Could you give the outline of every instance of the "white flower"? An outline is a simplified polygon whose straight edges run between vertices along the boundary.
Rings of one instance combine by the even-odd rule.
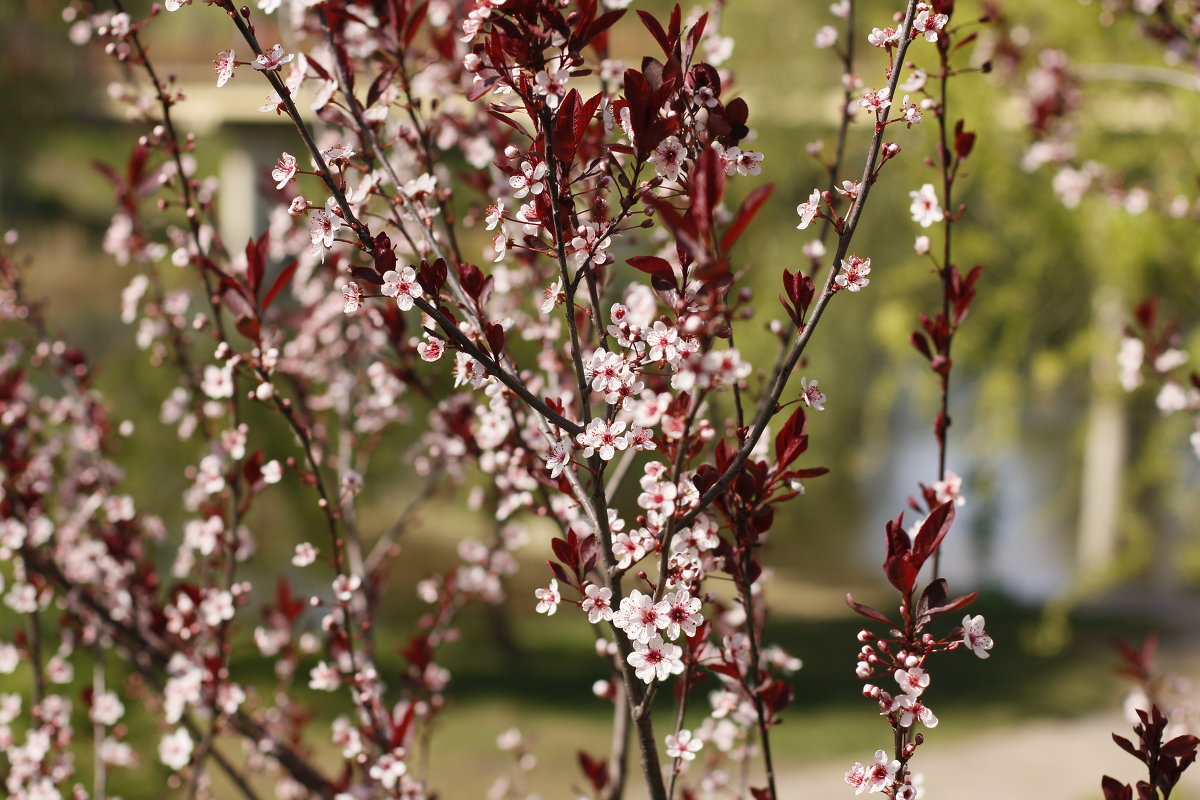
[[[649,685],[655,680],[665,680],[670,674],[681,674],[685,668],[681,659],[682,648],[676,645],[664,642],[661,636],[653,635],[646,643],[634,641],[634,651],[627,656],[628,663],[635,667],[635,675]]]
[[[535,590],[535,596],[539,601],[535,607],[536,613],[544,613],[548,616],[553,615],[557,610],[558,606],[561,602],[561,596],[556,579],[552,579],[548,588],[539,588]]]
[[[186,728],[179,728],[174,732],[167,735],[160,742],[158,749],[160,759],[168,768],[178,771],[190,764],[194,743]]]
[[[669,734],[665,737],[666,749],[666,755],[671,758],[681,759],[685,761],[695,760],[696,754],[703,748],[703,742],[694,736],[690,730],[681,729],[678,734]]]
[[[980,615],[973,617],[968,615],[963,618],[963,643],[980,658],[985,659],[989,657],[988,651],[993,647],[993,640],[984,630],[985,622],[984,617]]]
[[[932,184],[926,183],[919,190],[908,192],[912,202],[910,209],[914,221],[926,228],[944,219],[944,212],[940,205],[935,189]]]
[[[813,189],[808,201],[798,205],[796,210],[800,218],[800,223],[796,229],[804,230],[809,226],[815,217],[819,210],[821,198],[821,194],[819,190]]]

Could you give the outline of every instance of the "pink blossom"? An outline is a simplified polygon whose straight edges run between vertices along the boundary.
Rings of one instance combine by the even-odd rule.
[[[619,609],[614,616],[614,624],[625,632],[631,641],[646,643],[653,636],[657,638],[658,631],[665,629],[671,624],[668,614],[668,606],[662,601],[655,603],[652,596],[644,594],[635,588],[629,595],[621,600]]]
[[[604,461],[611,460],[617,450],[625,450],[628,446],[628,440],[622,435],[626,426],[625,422],[618,421],[610,423],[603,419],[597,418],[590,421],[584,432],[577,434],[576,441],[584,448],[583,453],[585,459],[597,455]]]
[[[381,290],[382,294],[389,297],[394,297],[399,308],[406,311],[411,309],[415,298],[420,298],[423,294],[423,289],[416,279],[416,272],[412,267],[407,266],[397,270],[390,270],[384,273],[383,277],[384,283]]]
[[[343,220],[337,210],[336,200],[331,197],[327,201],[324,209],[315,211],[309,219],[312,248],[314,253],[322,252],[322,250],[331,248],[337,231],[343,226]]]
[[[445,352],[445,341],[435,338],[430,338],[420,342],[416,345],[416,349],[421,359],[427,362],[434,362],[439,360]]]
[[[629,446],[638,451],[646,451],[658,449],[654,439],[653,433],[650,429],[634,423],[626,437]]]
[[[662,681],[672,674],[681,674],[685,668],[681,659],[682,648],[676,645],[667,643],[658,635],[654,635],[645,642],[634,641],[634,651],[627,656],[628,663],[635,667],[635,675],[649,685],[656,679]]]
[[[295,553],[292,559],[292,564],[298,567],[304,567],[314,563],[318,554],[318,550],[315,546],[308,542],[303,542],[295,546]]]
[[[634,562],[639,561],[646,555],[646,550],[641,536],[636,531],[630,534],[620,533],[614,538],[612,548],[614,557],[618,560],[617,569],[628,569]]]
[[[524,161],[521,165],[521,174],[510,177],[509,182],[511,187],[517,190],[514,195],[517,199],[525,197],[529,193],[537,195],[542,193],[545,189],[544,179],[548,170],[546,162],[538,162],[536,165],[529,161]]]
[[[224,86],[233,75],[235,70],[236,64],[234,50],[218,51],[214,60],[214,71],[217,76],[216,86],[219,88]]]
[[[194,743],[187,729],[181,727],[163,737],[158,748],[159,757],[163,764],[176,771],[181,770],[189,764],[191,760]]]
[[[667,606],[666,615],[668,622],[666,629],[666,636],[674,641],[681,633],[688,637],[695,635],[697,628],[703,621],[703,617],[700,612],[702,604],[700,598],[692,597],[688,590],[684,589],[675,592],[666,594],[663,599],[663,603]]]
[[[609,588],[598,586],[594,584],[588,584],[585,588],[585,597],[582,603],[582,609],[587,613],[589,622],[594,623],[612,620],[615,615],[611,603],[612,592]]]
[[[354,282],[346,283],[342,288],[342,296],[344,304],[344,314],[353,314],[360,308],[363,301],[363,293],[361,288]]]
[[[947,471],[941,480],[934,482],[932,486],[936,496],[936,501],[940,504],[953,501],[957,507],[962,507],[967,502],[962,493],[962,478],[952,471]]]
[[[655,321],[654,325],[643,333],[644,339],[649,348],[646,357],[647,362],[672,362],[678,359],[680,355],[678,330],[660,321]]]
[[[687,158],[687,150],[681,141],[676,136],[669,136],[655,148],[648,158],[654,166],[658,175],[670,181],[675,181],[679,180],[680,170]]]
[[[827,399],[825,394],[819,389],[817,379],[809,383],[806,377],[802,377],[801,382],[802,393],[801,398],[807,405],[817,410],[824,410],[824,404]]]
[[[926,183],[919,190],[908,192],[912,202],[910,210],[914,221],[926,228],[944,219],[944,214],[933,185]]]
[[[797,213],[800,217],[800,223],[797,227],[800,231],[808,227],[819,212],[821,200],[821,192],[814,188],[807,202],[799,204],[796,209]]]
[[[341,684],[341,677],[337,670],[322,660],[310,672],[309,688],[319,691],[335,691]]]
[[[895,46],[899,43],[900,37],[899,31],[891,27],[886,27],[883,29],[873,28],[871,33],[867,37],[870,44],[876,47],[883,48],[890,48]]]
[[[915,34],[923,34],[925,39],[932,43],[937,41],[939,33],[950,20],[945,13],[933,14],[930,3],[922,2],[917,4],[917,13],[913,20],[912,29]]]
[[[552,478],[557,479],[571,459],[571,448],[569,442],[565,440],[558,440],[551,445],[549,453],[546,460],[546,466],[550,471]]]
[[[974,617],[968,615],[963,618],[963,642],[978,658],[985,659],[989,657],[988,651],[993,648],[993,640],[984,630],[985,620],[981,614]]]
[[[838,37],[838,33],[837,29],[829,25],[820,27],[817,32],[814,38],[814,46],[819,49],[826,49],[835,45]]]
[[[695,759],[696,755],[703,747],[703,742],[694,736],[690,730],[682,729],[676,734],[669,734],[665,737],[666,753],[667,757],[690,761]]]
[[[297,162],[295,157],[289,153],[283,152],[271,174],[273,179],[277,182],[276,189],[282,189],[295,178],[297,171]]]
[[[276,44],[270,50],[259,55],[251,65],[256,69],[262,71],[274,71],[284,64],[289,63],[295,58],[294,54],[290,54],[286,53],[280,44]]]
[[[904,728],[911,728],[917,719],[927,728],[933,728],[937,726],[939,721],[935,714],[912,694],[904,694],[892,700],[889,712],[901,711],[897,723]]]
[[[858,103],[864,110],[878,115],[888,108],[891,104],[889,87],[884,87],[877,90],[871,89],[866,89]]]
[[[835,283],[842,289],[847,289],[852,292],[858,292],[869,284],[869,280],[866,276],[871,272],[871,260],[861,258],[856,255],[852,254],[842,260],[842,267],[835,279]]]
[[[606,249],[611,246],[611,240],[608,236],[600,237],[595,226],[591,224],[584,224],[577,227],[577,235],[569,242],[574,250],[572,257],[577,266],[582,266],[590,260],[597,265],[603,265],[612,260],[612,256],[607,253]]]
[[[919,667],[911,667],[906,670],[898,668],[894,673],[894,678],[904,693],[916,697],[920,696],[930,683],[930,677],[926,671]]]
[[[556,579],[552,579],[549,584],[548,588],[537,588],[534,593],[539,602],[537,604],[535,608],[537,613],[543,613],[549,616],[553,615],[561,602],[561,596]]]

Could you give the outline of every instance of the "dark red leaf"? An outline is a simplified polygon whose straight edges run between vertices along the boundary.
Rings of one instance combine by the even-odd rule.
[[[895,627],[893,622],[882,613],[869,606],[854,601],[851,594],[847,593],[845,599],[848,606],[854,611],[864,617],[891,627]]]
[[[672,265],[665,259],[654,256],[636,256],[631,258],[627,259],[627,263],[637,269],[648,274],[659,276],[674,282],[675,275]]]
[[[1122,783],[1107,775],[1102,778],[1102,788],[1105,800],[1132,800],[1132,787]]]
[[[768,184],[754,190],[746,197],[725,233],[720,242],[721,250],[727,252],[732,248],[745,230],[772,194],[774,188],[774,184]]]
[[[505,339],[505,332],[503,328],[500,324],[492,322],[487,322],[484,326],[484,331],[485,337],[493,353],[499,356],[504,349]]]
[[[294,260],[282,269],[274,282],[263,299],[262,307],[264,311],[269,308],[275,298],[287,285],[295,275],[298,265],[298,261]]]

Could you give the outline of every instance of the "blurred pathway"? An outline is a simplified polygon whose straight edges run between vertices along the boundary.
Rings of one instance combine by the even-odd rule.
[[[1111,733],[1115,731],[1132,738],[1132,729],[1120,712],[1114,711],[1067,720],[1032,721],[995,732],[952,741],[939,738],[936,732],[918,754],[916,763],[927,778],[925,800],[1096,800],[1101,799],[1100,780],[1105,773],[1131,783],[1145,774],[1138,772],[1139,763],[1112,742]],[[784,772],[778,788],[781,799],[849,800],[855,796],[842,778],[850,763],[828,763]],[[1193,800],[1200,797],[1200,765],[1193,765],[1171,800]]]

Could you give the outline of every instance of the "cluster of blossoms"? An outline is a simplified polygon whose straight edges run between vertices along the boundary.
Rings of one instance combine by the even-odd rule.
[[[1134,310],[1134,322],[1127,327],[1116,358],[1120,385],[1129,393],[1137,390],[1149,381],[1149,385],[1156,386],[1155,404],[1162,415],[1191,414],[1194,420],[1193,430],[1189,435],[1189,443],[1196,456],[1200,460],[1200,374],[1187,368],[1189,357],[1187,352],[1178,347],[1180,339],[1175,321],[1160,319],[1157,301],[1152,299],[1142,303]]]
[[[278,15],[297,52],[259,42],[255,21],[283,7],[265,0],[253,11],[215,0],[254,58],[238,62],[235,47],[215,55],[218,88],[242,67],[271,91],[260,111],[288,117],[300,141],[263,168],[278,192],[266,227],[241,248],[225,241],[216,215],[217,182],[199,177],[171,112],[180,97],[160,80],[126,102],[148,130],[123,169],[107,171],[120,204],[104,247],[138,272],[123,295],[122,314],[153,361],[180,374],[160,416],[197,454],[185,474],[180,535],[120,493],[111,431],[79,355],[56,344],[3,350],[3,547],[12,567],[4,602],[42,626],[52,601],[64,616],[59,647],[48,659],[26,641],[0,645],[0,667],[25,657],[54,683],[69,683],[79,648],[116,643],[116,653],[137,666],[163,728],[157,756],[194,793],[208,791],[211,771],[268,773],[282,797],[429,797],[410,752],[433,731],[451,680],[438,651],[459,639],[455,617],[468,603],[502,604],[531,515],[557,523],[551,582],[535,593],[537,613],[554,615],[569,590],[595,630],[611,674],[596,693],[638,720],[635,736],[651,797],[668,798],[684,765],[711,743],[715,762],[696,787],[716,792],[760,752],[770,765],[770,732],[792,695],[785,678],[800,662],[766,641],[764,542],[779,506],[825,470],[799,463],[808,445],[806,409],[823,409],[826,398],[814,380],[789,399],[783,393],[811,335],[788,338],[789,352],[759,386],[731,331],[752,312],[736,285],[745,255],[737,242],[770,196],[770,187],[751,185],[736,211],[725,207],[727,189],[760,176],[765,155],[750,148],[749,108],[720,66],[732,47],[713,14],[639,15],[657,50],[632,68],[605,56],[626,2],[564,3],[536,0],[326,5]],[[399,671],[378,667],[374,631],[400,538],[422,505],[437,494],[457,498],[494,524],[488,536],[458,542],[456,563],[416,585],[423,607]],[[866,151],[864,181],[848,181],[800,206],[801,229],[822,218],[840,241],[825,285],[857,292],[868,285],[871,261],[847,250],[878,169],[900,150],[874,136]],[[287,481],[306,494],[328,537],[283,548],[300,577],[257,587],[244,578],[278,552],[251,532],[262,499]],[[61,728],[65,705],[48,692],[30,713],[40,722],[16,748],[18,797],[74,781]],[[424,484],[388,527],[355,512],[359,496],[375,484],[374,452],[399,425],[418,429],[400,460]],[[706,670],[720,681],[704,724],[656,737],[649,713],[659,683],[675,677],[681,704]],[[156,76],[140,40],[148,22],[97,11],[85,23],[122,62]],[[344,703],[329,732],[343,762],[326,773],[308,751],[309,691]],[[131,761],[110,689],[95,686],[89,703],[109,764]],[[910,42],[942,36],[946,20],[914,0],[886,55],[902,66]],[[798,332],[834,294],[785,271],[786,308]],[[921,120],[909,100],[892,120],[899,66],[865,103],[879,126]],[[64,387],[60,402],[34,403],[27,366],[52,368]],[[243,673],[231,656],[245,640],[274,669],[274,686]],[[3,319],[21,326],[32,313],[6,263]],[[166,293],[157,270],[165,259],[195,275],[195,295]],[[244,769],[229,762],[213,742],[232,735],[253,743]],[[918,693],[902,691],[893,716],[923,719]],[[622,756],[608,769],[584,768],[596,794],[605,793]],[[447,152],[475,169],[451,180]],[[506,749],[528,756],[524,737],[505,735]],[[167,0],[167,11],[202,13],[185,0]],[[182,210],[176,223],[156,221],[158,207]],[[668,792],[660,754],[677,762]],[[771,770],[757,796],[777,797]],[[850,1],[838,0],[833,13],[850,22]],[[733,597],[704,588],[719,576]],[[641,467],[636,488],[621,479]]]

